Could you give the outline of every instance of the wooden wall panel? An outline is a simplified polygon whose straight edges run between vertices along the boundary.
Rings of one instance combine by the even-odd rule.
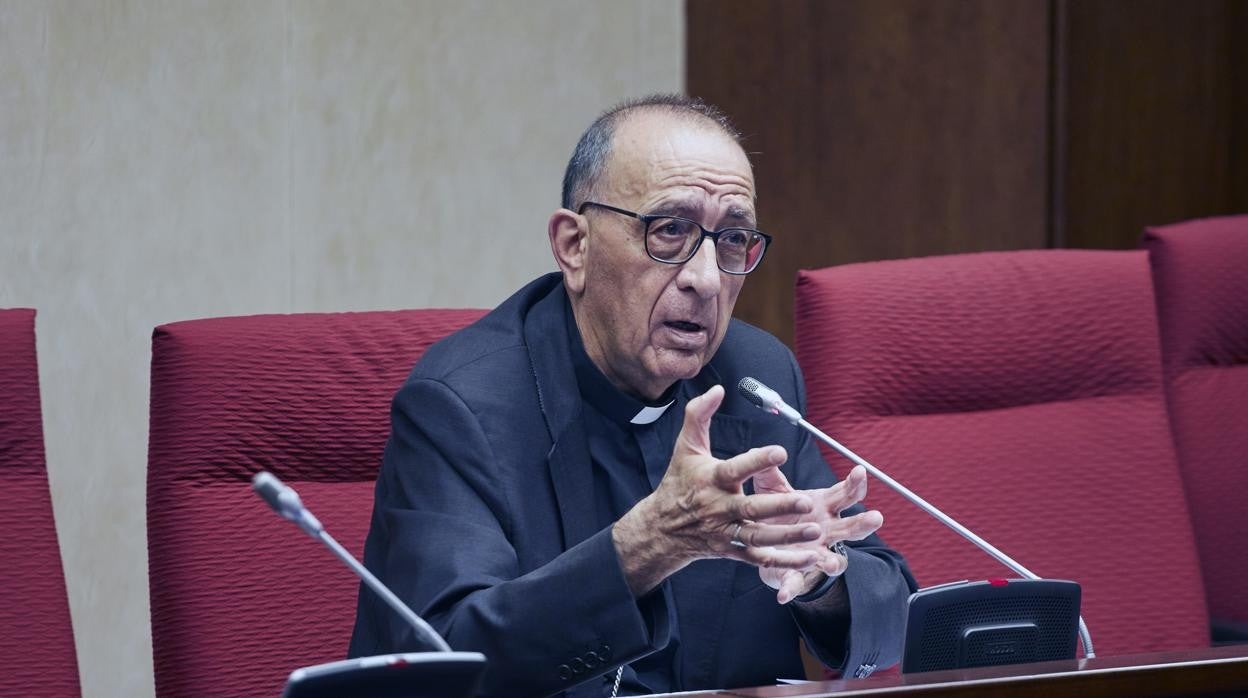
[[[1230,178],[1231,206],[1236,213],[1248,213],[1248,0],[1238,0],[1231,3],[1228,25],[1228,31],[1231,38],[1229,59],[1231,64],[1230,81],[1232,94],[1229,106],[1231,127],[1230,138],[1231,167]]]
[[[737,315],[791,342],[793,289],[796,270],[857,261],[982,250],[1043,247],[1047,244],[1050,5],[1043,0],[867,0],[763,2],[744,0],[687,0],[687,90],[728,110],[746,135],[758,179],[760,227],[777,237],[762,267],[752,274],[738,304]]]
[[[1064,164],[1055,174],[1065,203],[1054,212],[1059,242],[1071,247],[1134,248],[1145,225],[1248,210],[1248,181],[1243,173],[1248,152],[1248,113],[1244,113],[1245,48],[1248,38],[1243,0],[1057,0],[1066,41],[1056,49],[1065,73],[1064,113],[1057,119],[1066,148]]]

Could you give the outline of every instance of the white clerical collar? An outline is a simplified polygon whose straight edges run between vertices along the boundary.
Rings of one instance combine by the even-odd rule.
[[[658,420],[675,401],[674,399],[664,405],[655,407],[647,406],[643,407],[630,421],[633,425],[643,425],[650,424]]]

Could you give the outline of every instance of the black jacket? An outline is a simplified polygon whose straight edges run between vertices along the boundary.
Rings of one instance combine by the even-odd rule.
[[[391,436],[385,450],[365,553],[366,565],[446,637],[453,649],[484,652],[488,660],[484,691],[489,695],[603,696],[616,667],[665,645],[671,623],[667,584],[638,601],[629,593],[608,529],[597,530],[590,461],[567,336],[567,297],[559,274],[549,274],[529,284],[481,320],[429,348],[393,400]],[[762,584],[754,567],[726,559],[693,562],[706,589],[697,608],[679,608],[685,666],[683,690],[769,684],[781,677],[800,677],[799,631],[825,662],[854,674],[864,665],[888,666],[899,659],[906,599],[914,584],[902,558],[874,536],[852,545],[846,581],[851,605],[851,623],[795,622],[796,615],[775,601],[775,591]],[[749,405],[733,388],[742,376],[753,375],[802,409],[805,391],[793,354],[771,335],[734,319],[716,356],[695,380],[725,385],[726,396],[709,429],[714,453],[723,459],[761,445],[780,444],[791,456],[782,469],[796,488],[829,486],[835,480],[811,439],[802,431]],[[368,590],[362,588],[350,655],[357,656],[416,649],[413,631]]]

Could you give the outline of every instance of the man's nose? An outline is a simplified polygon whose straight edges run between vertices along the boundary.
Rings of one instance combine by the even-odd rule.
[[[682,288],[687,288],[692,290],[702,297],[707,298],[712,297],[719,293],[721,282],[721,273],[716,258],[716,248],[713,240],[704,238],[694,256],[684,263],[677,278],[678,285]]]

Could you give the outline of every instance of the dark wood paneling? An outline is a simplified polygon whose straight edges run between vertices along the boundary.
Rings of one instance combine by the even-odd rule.
[[[1068,247],[1134,248],[1143,226],[1248,209],[1248,180],[1243,172],[1248,143],[1244,95],[1246,26],[1243,0],[1058,0],[1065,25],[1064,63],[1067,89],[1064,118],[1058,120],[1066,145],[1064,167],[1055,172],[1065,193],[1065,206],[1054,212]]]
[[[878,0],[759,2],[744,0],[687,0],[687,90],[727,110],[746,134],[758,181],[760,226],[778,238],[762,267],[751,276],[737,306],[737,315],[791,341],[795,271],[848,262],[956,252],[1045,246],[1048,232],[1050,4],[1042,0]]]
[[[1239,0],[1231,4],[1231,19],[1228,26],[1231,50],[1230,54],[1232,95],[1230,107],[1231,115],[1230,151],[1231,155],[1231,204],[1238,213],[1248,213],[1248,0]]]

